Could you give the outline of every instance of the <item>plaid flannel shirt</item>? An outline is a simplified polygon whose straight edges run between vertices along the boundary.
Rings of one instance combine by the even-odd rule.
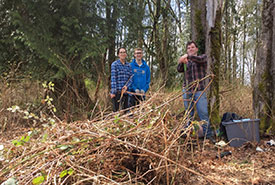
[[[123,86],[127,86],[127,88],[131,85],[132,81],[132,70],[130,64],[127,62],[124,64],[121,63],[120,60],[116,60],[118,61],[114,61],[111,66],[111,94],[116,94],[117,92],[122,90]]]
[[[184,78],[183,88],[188,86],[189,85],[193,82],[200,79],[204,78],[206,76],[207,68],[207,57],[206,55],[203,55],[199,56],[188,56],[188,62],[186,67],[186,71],[185,71],[183,63],[178,64],[177,70],[179,71],[177,72],[184,72],[185,80]],[[199,91],[203,91],[206,86],[206,81],[204,80],[202,81],[200,81],[197,90]],[[190,90],[194,90],[196,88],[194,87]]]

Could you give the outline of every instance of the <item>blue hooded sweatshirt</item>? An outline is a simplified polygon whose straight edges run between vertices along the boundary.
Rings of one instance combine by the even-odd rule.
[[[146,62],[142,59],[142,64],[140,67],[137,63],[135,59],[134,58],[130,64],[132,68],[133,75],[134,75],[132,79],[132,83],[130,88],[132,92],[135,92],[136,89],[142,90],[145,92],[147,92],[149,88],[150,82],[150,69]]]

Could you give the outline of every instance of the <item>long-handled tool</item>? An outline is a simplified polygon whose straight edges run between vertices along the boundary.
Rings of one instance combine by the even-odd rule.
[[[121,98],[117,101],[120,102],[122,98],[124,93],[125,93],[127,89],[123,88],[122,88],[120,97]],[[123,87],[127,86],[127,85],[134,75],[135,74],[132,74],[124,85]]]

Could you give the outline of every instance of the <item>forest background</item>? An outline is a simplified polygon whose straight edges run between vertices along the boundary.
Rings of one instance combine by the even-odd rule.
[[[122,46],[127,48],[129,62],[133,56],[133,50],[137,47],[143,48],[145,54],[144,58],[150,67],[152,73],[150,93],[162,91],[168,93],[180,91],[183,78],[182,74],[177,73],[176,69],[178,57],[185,53],[185,43],[191,39],[198,43],[200,53],[206,53],[208,57],[209,73],[213,73],[215,76],[208,92],[211,121],[213,125],[218,125],[222,114],[227,111],[239,114],[244,117],[261,118],[261,133],[274,133],[274,49],[274,1],[252,0],[248,1],[230,0],[189,0],[137,0],[133,1],[125,0],[67,0],[61,1],[53,0],[49,1],[31,0],[0,0],[0,6],[0,35],[1,39],[0,52],[1,91],[0,110],[0,127],[3,132],[13,125],[29,126],[30,122],[14,116],[11,111],[20,110],[23,115],[42,116],[53,113],[59,120],[72,121],[90,119],[98,113],[110,112],[111,106],[109,97],[110,67],[111,63],[116,60],[116,50]],[[177,115],[183,110],[183,104],[179,103],[172,108]]]
[[[275,124],[274,118],[275,106],[275,4],[274,0],[88,0],[0,0],[0,160],[0,183],[21,184],[175,184],[275,184],[274,173],[275,165],[274,161],[275,148],[270,143],[274,140]],[[200,54],[205,53],[208,57],[208,79],[211,84],[207,91],[211,124],[216,131],[219,126],[223,112],[234,112],[245,118],[260,118],[261,142],[248,142],[237,148],[229,146],[231,141],[221,142],[225,139],[216,134],[212,139],[200,139],[196,137],[196,126],[201,123],[195,121],[186,129],[181,129],[188,121],[188,114],[184,114],[182,95],[183,75],[176,71],[178,58],[185,53],[185,45],[191,39],[198,43]],[[141,47],[144,51],[144,57],[151,69],[151,86],[146,96],[147,100],[134,110],[132,115],[112,113],[110,96],[110,64],[117,59],[116,50],[122,46],[127,48],[129,62],[133,57],[134,48]]]

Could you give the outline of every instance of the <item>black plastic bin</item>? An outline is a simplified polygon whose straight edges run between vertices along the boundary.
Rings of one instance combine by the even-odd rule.
[[[230,141],[229,145],[235,147],[239,147],[246,142],[250,141],[253,142],[258,142],[260,141],[259,132],[259,125],[260,119],[244,119],[242,120],[235,120],[232,122],[222,122],[222,123],[225,127],[228,140]]]

